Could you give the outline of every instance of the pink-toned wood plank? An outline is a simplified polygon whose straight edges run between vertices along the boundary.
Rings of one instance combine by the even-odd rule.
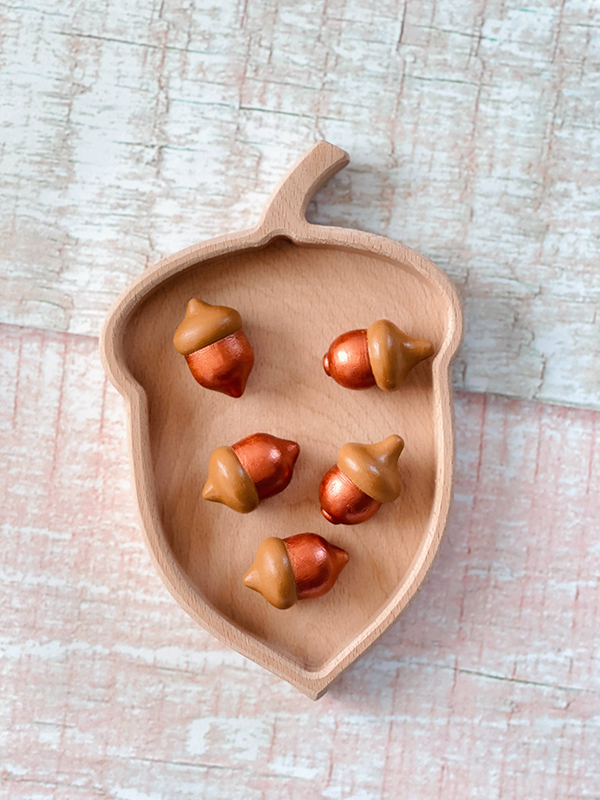
[[[94,339],[0,327],[0,501],[3,545],[0,554],[0,795],[21,800],[103,797],[136,800],[179,798],[381,798],[508,799],[588,798],[600,796],[598,635],[600,551],[597,538],[600,501],[599,414],[474,395],[458,395],[456,499],[447,535],[428,581],[397,624],[316,704],[212,639],[186,617],[159,582],[141,542],[130,488],[122,401],[105,381]]]

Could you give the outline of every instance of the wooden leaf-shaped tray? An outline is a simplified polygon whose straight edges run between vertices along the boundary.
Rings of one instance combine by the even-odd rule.
[[[274,192],[256,227],[190,247],[164,260],[138,278],[119,299],[108,316],[100,339],[104,368],[128,404],[133,472],[143,531],[158,572],[178,603],[210,633],[316,699],[337,675],[365,651],[401,612],[422,582],[442,536],[451,497],[453,454],[452,405],[448,366],[460,342],[462,322],[459,301],[448,279],[434,264],[415,251],[386,238],[358,231],[309,224],[305,217],[307,203],[320,186],[349,162],[346,152],[320,141],[288,172]],[[319,514],[318,489],[321,477],[336,461],[338,448],[347,441],[376,442],[395,432],[407,442],[399,464],[404,488],[398,501],[384,506],[373,519],[357,527],[332,526]],[[238,308],[256,355],[255,366],[241,400],[205,390],[196,383],[171,341],[190,297]],[[248,515],[239,515],[224,506],[203,501],[201,494],[211,450],[259,431],[300,442],[301,452],[290,488]],[[303,601],[286,611],[276,610],[241,582],[260,542],[268,536],[285,537],[310,530],[347,550],[351,559],[331,592],[320,599]],[[322,369],[322,356],[341,332],[366,327],[379,318],[389,318],[410,335],[429,339],[435,345],[435,357],[414,367],[403,389],[390,395],[377,389],[350,391],[336,384]]]

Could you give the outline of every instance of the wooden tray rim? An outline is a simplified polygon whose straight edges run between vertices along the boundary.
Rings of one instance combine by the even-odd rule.
[[[347,155],[329,143],[319,142],[288,172],[274,192],[259,222],[252,228],[212,239],[184,249],[162,260],[131,283],[116,301],[107,316],[100,337],[100,354],[107,375],[126,401],[129,445],[135,492],[145,541],[159,575],[174,598],[194,620],[218,639],[290,683],[314,700],[320,697],[336,677],[378,639],[406,606],[422,583],[438,549],[451,501],[454,452],[452,395],[449,367],[462,339],[462,312],[459,298],[449,279],[434,263],[415,250],[385,237],[356,230],[310,224],[303,214],[312,193],[348,161]],[[318,669],[312,670],[301,666],[229,621],[200,595],[170,551],[156,506],[156,497],[148,431],[148,405],[145,391],[126,368],[123,350],[123,334],[128,321],[139,304],[162,282],[178,273],[233,252],[265,247],[283,237],[298,246],[322,246],[375,256],[412,269],[435,285],[448,302],[448,316],[444,340],[432,362],[434,433],[436,441],[436,488],[428,528],[408,571],[397,590],[369,623],[350,643]],[[282,188],[309,157],[323,154],[323,146],[328,148],[325,155],[336,163],[323,180],[313,182],[300,203],[278,214]]]

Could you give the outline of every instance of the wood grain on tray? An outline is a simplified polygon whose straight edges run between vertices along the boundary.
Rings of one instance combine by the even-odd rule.
[[[144,535],[158,570],[173,596],[198,622],[227,643],[315,698],[394,621],[419,587],[440,544],[451,498],[453,458],[452,407],[449,366],[461,339],[462,315],[456,293],[444,274],[432,262],[399,243],[359,231],[308,224],[304,212],[313,193],[348,162],[347,153],[324,141],[314,144],[278,182],[256,226],[177,252],[141,275],[128,287],[108,314],[100,340],[103,363],[110,378],[126,399],[131,425],[130,437],[135,486]],[[402,462],[402,500],[350,533],[326,522],[320,512],[318,484],[345,442],[375,442],[399,432],[406,441]],[[350,553],[350,560],[336,589],[317,601],[289,608],[285,620],[259,596],[251,597],[241,581],[260,542],[268,536],[283,538],[306,531],[317,533]],[[234,442],[258,430],[300,443],[301,452],[295,480],[288,491],[243,519],[221,504],[208,503],[201,497],[210,454],[226,433]],[[199,387],[171,340],[192,297],[229,305],[240,313],[257,358],[243,397],[238,399]],[[337,333],[351,327],[365,327],[380,317],[390,318],[413,335],[430,341],[434,356],[414,366],[401,390],[391,394],[376,387],[359,392],[340,387],[323,370],[323,354]]]

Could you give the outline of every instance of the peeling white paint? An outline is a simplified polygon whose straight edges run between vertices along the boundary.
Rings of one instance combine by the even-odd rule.
[[[451,275],[464,298],[467,321],[464,345],[454,368],[454,385],[461,389],[600,408],[600,271],[600,129],[596,67],[600,43],[600,8],[597,4],[552,2],[528,8],[517,2],[386,2],[382,7],[367,0],[343,4],[221,3],[199,0],[190,6],[165,2],[158,12],[148,0],[136,0],[124,10],[113,0],[102,8],[52,0],[43,7],[6,7],[3,13],[5,68],[0,73],[4,125],[0,153],[2,205],[11,210],[0,224],[1,321],[95,336],[112,301],[131,279],[161,257],[200,240],[247,227],[257,219],[264,200],[287,167],[317,138],[327,138],[350,152],[352,164],[319,194],[308,215],[317,222],[360,228],[391,236],[423,251]]]
[[[188,729],[186,747],[187,752],[191,755],[203,755],[208,751],[213,752],[222,750],[232,762],[255,762],[261,753],[269,745],[270,726],[259,717],[240,717],[226,719],[208,716],[191,721]]]

